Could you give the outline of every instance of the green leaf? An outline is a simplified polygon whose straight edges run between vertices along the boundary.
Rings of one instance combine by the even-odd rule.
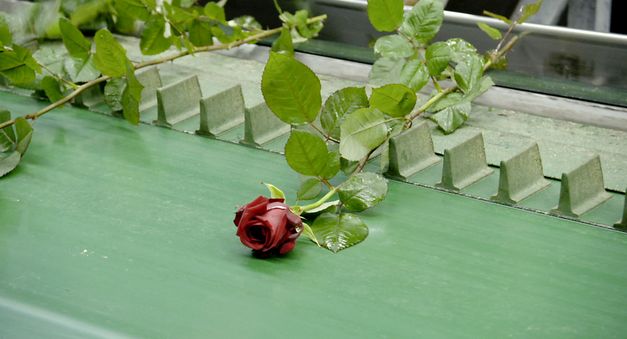
[[[130,16],[135,19],[143,20],[143,21],[147,20],[150,16],[152,11],[156,10],[156,5],[154,0],[116,0],[115,3],[116,10],[120,13],[120,12]]]
[[[483,63],[481,58],[477,55],[471,55],[456,65],[454,75],[454,79],[458,86],[462,91],[467,92],[471,90],[477,83],[483,74]]]
[[[468,101],[462,101],[461,103],[450,106],[431,116],[429,118],[433,121],[437,123],[439,128],[446,134],[449,134],[453,132],[463,125],[468,118],[471,110],[471,103]]]
[[[324,172],[328,158],[328,150],[326,145],[322,139],[315,135],[305,131],[293,130],[285,146],[285,155],[288,165],[295,171],[301,174],[309,176],[319,176]]]
[[[243,15],[245,16],[240,16],[233,19],[228,22],[229,26],[234,26],[239,27],[248,32],[254,32],[262,30],[262,25],[253,17],[249,15]]]
[[[27,49],[18,45],[13,44],[11,47],[11,50],[5,50],[0,53],[0,71],[7,71],[21,66],[25,66],[35,71],[40,71],[41,69],[38,63],[32,56],[31,52]]]
[[[110,107],[113,112],[118,112],[123,110],[122,101],[122,95],[126,86],[126,79],[122,78],[113,78],[106,83],[104,90],[104,99],[106,104]]]
[[[477,85],[473,86],[471,90],[467,92],[465,96],[464,96],[467,101],[471,102],[478,97],[484,93],[490,88],[494,85],[494,83],[490,77],[486,75],[482,77],[479,81]]]
[[[377,31],[390,32],[395,30],[403,23],[404,5],[403,0],[367,0],[367,11],[369,19],[372,24]]]
[[[477,26],[491,38],[494,40],[499,40],[502,38],[502,34],[499,30],[484,23],[479,22],[478,24],[477,22]]]
[[[19,49],[17,50],[5,50],[0,53],[0,71],[5,71],[17,67],[24,65],[24,56]]]
[[[181,7],[185,8],[189,8],[193,6],[198,0],[174,0],[173,3],[176,4]],[[226,0],[222,1],[225,2],[226,2]]]
[[[370,77],[370,83],[374,85],[384,85],[398,83],[403,84],[417,92],[429,81],[429,73],[425,64],[421,61],[417,59],[412,59],[408,60],[396,58],[382,57],[376,61],[371,70]]]
[[[371,69],[369,76],[369,81],[371,84],[380,86],[392,83],[398,83],[400,78],[402,69],[405,64],[405,60],[400,58],[382,57],[375,61]]]
[[[31,50],[27,50],[25,51],[24,64],[35,72],[40,73],[42,72],[42,67],[32,55],[33,54],[29,51]],[[16,45],[13,45],[13,49],[16,50],[17,47],[20,47]]]
[[[370,99],[370,106],[378,109],[382,112],[393,117],[403,117],[412,111],[416,103],[417,98],[415,92],[406,86],[399,84],[390,84],[382,87],[373,89]]]
[[[90,54],[91,48],[91,42],[85,38],[78,28],[71,23],[68,19],[62,18],[59,21],[59,25],[63,41],[64,44],[70,55],[70,56],[86,61]]]
[[[209,2],[205,5],[204,9],[204,13],[207,17],[211,19],[216,20],[222,23],[226,23],[226,20],[224,8],[220,6],[214,2]]]
[[[411,89],[416,92],[420,91],[429,81],[429,72],[426,65],[421,60],[414,59],[406,62],[403,66],[400,76],[400,83],[405,85]]]
[[[452,60],[456,63],[461,62],[470,56],[477,55],[477,51],[475,47],[471,44],[463,39],[458,38],[454,38],[446,41],[447,45],[451,48],[452,54]]]
[[[335,253],[355,245],[365,240],[368,235],[368,228],[356,215],[347,213],[339,215],[328,213],[324,213],[318,216],[311,227],[315,235],[322,246]]]
[[[452,57],[452,51],[450,47],[447,42],[437,42],[432,44],[427,48],[425,53],[426,65],[429,71],[429,74],[433,76],[438,76],[447,68]]]
[[[291,57],[272,52],[265,67],[262,78],[262,92],[268,106],[278,118],[287,123],[296,125],[309,123],[315,121],[322,104],[322,100],[320,91],[321,87],[320,81],[313,71],[303,64]]]
[[[302,225],[303,229],[302,233],[306,236],[312,241],[319,247],[321,247],[321,246],[314,232],[308,224],[303,222]]]
[[[0,152],[5,152],[13,148],[16,143],[16,138],[14,130],[12,126],[8,126],[0,130]],[[0,124],[5,122],[11,120],[11,115],[10,111],[6,110],[0,110]]]
[[[388,189],[387,180],[381,176],[381,175],[369,172],[363,172],[352,176],[338,188],[338,193],[340,201],[343,203],[345,208],[353,211],[360,212],[375,206],[380,202],[384,200]]]
[[[58,22],[60,15],[58,8],[58,4],[62,1],[37,1],[31,8],[29,21],[29,30],[32,29],[38,38],[59,39],[61,38]]]
[[[198,47],[209,46],[213,45],[213,40],[212,27],[209,23],[198,20],[194,20],[191,25],[189,29],[189,40],[193,45]]]
[[[465,100],[464,94],[457,92],[453,92],[448,94],[443,97],[430,107],[427,110],[427,112],[433,113],[444,109],[450,106],[458,104]]]
[[[45,46],[36,50],[33,54],[33,58],[40,64],[46,66],[54,72],[59,74],[63,74],[63,61],[67,58],[66,51],[59,48],[54,48],[50,46]]]
[[[95,67],[94,62],[94,56],[92,55],[85,61],[80,59],[66,58],[64,65],[65,70],[72,81],[76,83],[87,82],[95,79],[100,76],[100,71]]]
[[[141,36],[140,44],[140,48],[143,54],[148,55],[154,55],[165,51],[170,47],[171,43],[170,39],[165,37],[165,21],[162,15],[153,15],[146,21],[144,29]]]
[[[77,27],[80,27],[84,25],[89,25],[93,24],[101,13],[107,13],[109,8],[107,1],[88,1],[76,7],[71,13],[71,24]]]
[[[280,19],[291,29],[292,39],[293,37],[294,42],[302,42],[312,38],[316,37],[324,25],[320,22],[312,23],[308,23],[308,18],[309,14],[307,10],[300,10],[293,14],[288,12],[284,12],[280,15]]]
[[[385,123],[385,118],[382,112],[375,108],[362,108],[356,110],[345,118],[341,126],[340,155],[346,159],[357,161],[367,156],[369,152],[382,144],[387,139],[388,129]]]
[[[485,15],[499,20],[507,24],[507,25],[511,25],[512,23],[512,21],[508,18],[504,16],[488,11],[484,10],[483,13]]]
[[[474,86],[472,90],[464,94],[457,92],[450,93],[446,95],[439,100],[437,102],[427,109],[427,112],[434,113],[442,110],[446,108],[451,106],[460,104],[465,101],[467,102],[471,102],[481,95],[490,88],[494,84],[492,80],[489,76],[483,76],[479,81],[477,85]]]
[[[404,22],[400,28],[400,32],[405,35],[413,38],[417,41],[423,44],[426,44],[433,39],[441,27],[444,16],[444,6],[440,0],[420,0],[409,13],[405,14]]]
[[[522,23],[526,22],[529,18],[537,13],[541,8],[543,1],[544,0],[537,0],[535,3],[525,4],[521,10],[521,15],[517,21],[518,23]]]
[[[31,124],[27,120],[22,117],[17,117],[15,123],[14,128],[15,128],[17,144],[16,147],[16,151],[20,153],[23,157],[28,149],[32,136],[33,130]]]
[[[163,2],[163,5],[166,10],[166,16],[168,20],[171,24],[170,26],[174,35],[179,36],[185,32],[178,30],[185,27],[198,17],[198,13],[194,11],[172,5],[167,2]]]
[[[436,116],[435,114],[430,118],[437,123],[442,130],[446,133],[451,133],[459,127],[468,119],[471,108],[469,105],[472,101],[489,89],[494,84],[489,76],[483,76],[480,80],[478,84],[470,91],[465,94],[455,92],[448,94],[439,100],[426,111],[433,113],[443,112]],[[449,108],[451,110],[444,111]]]
[[[136,125],[139,123],[140,115],[139,107],[141,100],[141,93],[144,87],[137,79],[134,73],[133,67],[128,61],[126,76],[127,83],[122,95],[122,99],[123,115],[126,120],[132,124]]]
[[[415,52],[413,47],[409,41],[405,37],[398,35],[389,35],[381,37],[377,40],[374,46],[374,53],[382,57],[403,58],[412,56]]]
[[[357,168],[359,164],[359,161],[354,161],[348,160],[344,158],[340,158],[340,168],[343,173],[347,175],[349,175],[353,173]]]
[[[121,77],[125,75],[127,62],[129,62],[126,56],[126,51],[107,29],[103,28],[97,32],[94,39],[96,44],[96,52],[94,58],[94,65],[102,74],[113,77]]]
[[[4,16],[0,14],[0,46],[10,46],[13,42],[13,37],[9,26]]]
[[[279,37],[273,42],[271,51],[293,57],[294,55],[294,48],[290,31],[286,28],[283,28]]]
[[[325,168],[320,175],[323,179],[330,179],[334,177],[339,172],[340,168],[340,156],[339,152],[335,151],[329,151]]]
[[[320,205],[320,206],[304,212],[302,213],[309,214],[332,213],[336,213],[340,204],[340,200],[335,200],[333,201],[328,201]]]
[[[497,60],[492,61],[489,67],[489,69],[494,70],[506,70],[508,66],[508,60],[506,55],[502,55],[504,56],[500,56]],[[492,58],[492,56],[488,53],[492,53],[491,52],[487,52],[484,56],[484,62],[486,62]]]
[[[2,177],[14,170],[19,164],[21,157],[20,153],[16,151],[11,152],[8,156],[4,157],[0,154],[0,177]]]
[[[327,134],[336,139],[340,137],[340,126],[345,116],[360,108],[365,108],[369,107],[368,98],[364,87],[347,87],[337,91],[327,98],[321,113],[320,120],[321,125]]]
[[[125,35],[132,35],[136,34],[135,19],[131,17],[125,13],[118,13],[117,17],[117,21],[114,23],[113,27],[115,31]]]
[[[267,183],[264,183],[264,184],[268,189],[270,193],[270,197],[274,199],[284,199],[285,201],[285,196],[284,192],[275,186],[271,184]]]
[[[24,65],[2,71],[0,73],[9,80],[11,84],[21,86],[28,85],[34,82],[36,78],[35,72],[32,69],[25,65]]]
[[[44,91],[47,97],[49,98],[50,102],[55,102],[63,98],[64,96],[61,90],[60,85],[57,79],[51,76],[45,76],[41,81],[41,87]]]
[[[322,190],[322,184],[319,179],[315,178],[310,178],[302,182],[297,192],[297,200],[311,200],[315,198],[319,195]]]

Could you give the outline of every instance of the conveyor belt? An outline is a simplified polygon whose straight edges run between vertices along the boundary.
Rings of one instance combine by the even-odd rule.
[[[518,207],[543,213],[556,212],[593,224],[612,227],[622,216],[625,189],[627,182],[624,170],[627,166],[627,132],[606,129],[533,116],[520,112],[476,106],[468,125],[451,135],[445,136],[431,124],[428,138],[434,140],[435,152],[440,155],[478,134],[483,134],[487,164],[496,166],[525,150],[536,142],[545,167],[538,170],[553,180],[545,191],[528,191],[529,198],[517,203]],[[277,152],[282,152],[290,127],[276,119],[263,102],[259,85],[264,64],[254,60],[246,60],[215,54],[206,53],[180,59],[172,63],[141,71],[137,76],[145,86],[141,120],[146,123],[170,127],[180,131],[203,134],[230,142],[241,143]],[[486,170],[484,174],[466,173],[472,178],[472,185],[460,187],[462,194],[482,199],[490,199],[499,189],[499,171]],[[443,178],[443,161],[429,168],[418,168],[419,173],[408,174],[403,180],[434,188]],[[585,165],[596,169],[595,185],[580,192],[576,186],[585,187],[590,175],[572,178],[574,184],[563,188],[559,180],[565,174]],[[339,88],[364,85],[363,81],[348,80],[333,75],[321,75],[323,99]],[[98,89],[81,97],[81,102],[92,110],[109,114],[110,110],[103,102]],[[587,206],[574,213],[568,205],[561,205],[560,210],[554,210],[560,200],[566,201],[562,191],[569,191],[580,198],[569,204]],[[132,59],[138,61],[143,59],[137,48],[137,39],[121,38]],[[483,145],[479,145],[474,152],[460,152],[476,159],[483,151]],[[588,164],[595,155],[600,155],[600,164]],[[307,61],[315,66],[319,58],[315,56]],[[382,166],[385,172],[388,163],[384,155]],[[602,192],[604,187],[616,193],[609,194]],[[378,158],[371,168],[378,168]],[[425,140],[422,145],[429,145],[431,140]],[[256,58],[262,56],[258,53],[252,56]],[[522,173],[530,172],[526,168]]]
[[[627,234],[546,216],[403,183],[391,182],[389,197],[381,206],[363,215],[372,232],[363,244],[334,255],[302,239],[288,257],[265,260],[254,259],[235,237],[232,214],[237,206],[266,191],[260,180],[275,183],[293,196],[297,180],[280,155],[146,125],[132,127],[124,121],[67,106],[38,121],[31,149],[18,169],[0,182],[0,337],[173,337],[318,338],[322,335],[334,337],[498,337],[603,338],[622,337],[627,330],[627,270]],[[15,111],[32,111],[43,104],[32,99],[1,93],[2,103]]]

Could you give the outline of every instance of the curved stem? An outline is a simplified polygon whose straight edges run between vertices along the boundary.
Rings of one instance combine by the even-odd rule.
[[[249,43],[280,33],[282,27],[266,30],[250,36],[246,38],[229,44],[225,44],[195,48],[191,50],[186,50],[161,58],[133,65],[135,70],[171,61],[194,53],[205,52],[229,49],[245,44]],[[49,105],[34,113],[23,116],[24,119],[34,120],[54,109],[68,102],[86,90],[94,86],[112,78],[108,76],[102,76],[96,79],[79,86],[71,93],[67,96]],[[324,21],[327,17],[326,15],[321,15],[308,19],[307,23],[312,23]],[[16,119],[12,119],[0,124],[0,129],[15,124]]]
[[[38,64],[49,73],[51,74],[51,76],[64,83],[74,89],[78,88],[78,85],[66,79],[65,79],[54,72],[49,68],[45,65],[40,63]]]
[[[331,190],[335,189],[335,188],[327,179],[321,178],[320,177],[320,181],[324,184]]]
[[[416,118],[423,113],[443,97],[448,94],[458,89],[458,85],[454,85],[443,90],[434,96],[430,99],[424,104],[420,107],[411,113],[407,118],[407,122],[405,128],[411,127],[411,122]],[[488,70],[494,63],[496,61],[502,57],[507,53],[515,46],[519,39],[519,36],[513,36],[507,43],[503,48],[495,53],[494,57],[487,61],[483,68],[484,72]]]
[[[135,69],[139,69],[171,61],[194,53],[215,51],[229,49],[245,44],[249,43],[274,35],[280,33],[283,28],[281,26],[273,29],[267,30],[250,36],[244,39],[228,44],[215,45],[195,48],[192,50],[186,50],[161,58],[141,63],[135,65]],[[325,15],[321,15],[308,19],[307,23],[313,23],[326,20],[327,16]]]
[[[311,204],[303,206],[301,209],[302,212],[306,212],[310,210],[312,210],[319,207],[327,201],[336,193],[337,189],[338,188],[332,188],[327,194],[317,201]]]
[[[488,60],[484,66],[484,72],[488,70],[493,64],[493,63],[497,61],[512,49],[518,41],[519,40],[519,36],[513,36],[507,43],[503,48],[502,50],[497,50],[497,52]]]
[[[382,146],[385,142],[371,150],[360,162],[358,166],[351,174],[351,176],[361,172],[364,168],[372,155],[377,150]]]
[[[443,90],[434,96],[430,99],[424,104],[420,107],[411,113],[407,118],[408,124],[412,121],[438,101],[443,97],[448,94],[454,91],[458,88],[456,85],[454,85]]]
[[[338,144],[340,143],[340,141],[327,134],[313,123],[308,124],[315,130],[321,134],[325,139],[326,140],[331,141]]]
[[[67,96],[45,107],[34,113],[23,116],[23,118],[31,120],[35,120],[41,116],[58,107],[70,101],[77,96],[86,90],[98,84],[110,79],[110,76],[103,76],[96,79],[86,83],[80,86],[75,90]],[[0,129],[14,124],[17,119],[12,119],[0,124]]]
[[[509,25],[508,29],[499,43],[497,44],[496,51],[499,51],[500,49],[500,48],[512,32],[516,25],[516,22],[514,22],[510,25]]]
[[[436,78],[433,76],[431,76],[431,79],[433,84],[435,88],[438,92],[442,92],[443,90]]]
[[[280,6],[277,1],[278,0],[273,0],[273,1],[275,8],[279,14],[282,14],[283,12]]]

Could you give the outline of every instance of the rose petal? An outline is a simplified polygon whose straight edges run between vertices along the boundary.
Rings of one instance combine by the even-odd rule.
[[[240,207],[237,211],[235,215],[234,222],[235,226],[238,226],[241,219],[242,213],[243,215],[244,207]]]
[[[296,226],[302,224],[302,221],[300,217],[292,212],[289,207],[289,206],[283,203],[278,203],[272,202],[268,204],[267,208],[268,210],[273,209],[282,209],[286,210],[286,215],[289,223]]]
[[[257,220],[272,228],[272,232],[273,232],[271,241],[268,242],[268,248],[272,248],[276,247],[281,244],[284,240],[289,234],[289,230],[286,228],[287,224],[286,211],[281,209],[272,209],[263,215],[260,215],[256,217]]]
[[[242,244],[256,251],[261,250],[266,250],[268,242],[272,240],[272,230],[269,226],[262,224],[250,224],[248,225],[243,225],[238,228],[238,235]]]
[[[287,219],[290,224],[296,226],[298,226],[302,225],[302,221],[300,217],[290,211],[287,214]]]
[[[289,209],[289,206],[279,201],[271,201],[274,200],[283,200],[281,199],[270,199],[270,201],[267,208],[270,209],[278,208],[279,209]]]
[[[283,255],[291,251],[295,246],[295,241],[291,241],[283,244],[279,250],[279,254],[282,255]]]
[[[238,227],[243,224],[247,224],[257,215],[265,213],[269,200],[262,196],[260,196],[245,206],[244,207],[241,215],[237,223]],[[236,220],[237,218],[237,212],[236,214]]]

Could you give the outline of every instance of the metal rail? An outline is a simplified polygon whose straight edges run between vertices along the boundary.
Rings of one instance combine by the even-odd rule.
[[[516,32],[533,33],[526,36],[508,56],[509,65],[508,71],[499,78],[495,77],[499,85],[507,87],[619,106],[627,107],[627,64],[627,36],[623,35],[544,25],[525,23],[516,28]],[[325,24],[325,29],[321,34],[321,39],[365,47],[382,34],[372,29],[365,12],[367,2],[363,0],[312,0],[311,7],[312,11],[328,14],[329,18]],[[471,42],[480,50],[485,51],[494,48],[494,42],[478,29],[476,23],[482,22],[504,29],[506,24],[492,18],[449,11],[445,11],[445,22],[436,39],[462,38]],[[410,10],[411,6],[406,6],[406,10]]]
[[[618,34],[598,32],[564,27],[525,23],[516,27],[516,31],[521,32],[526,32],[559,38],[586,42],[610,44],[614,45],[627,46],[627,36]],[[445,23],[462,24],[475,26],[477,22],[484,22],[502,28],[508,27],[504,23],[492,18],[457,12],[445,11]],[[366,0],[316,0],[316,4],[326,5],[341,8],[360,10],[365,10],[367,5]],[[413,7],[405,5],[405,10],[408,11]]]

